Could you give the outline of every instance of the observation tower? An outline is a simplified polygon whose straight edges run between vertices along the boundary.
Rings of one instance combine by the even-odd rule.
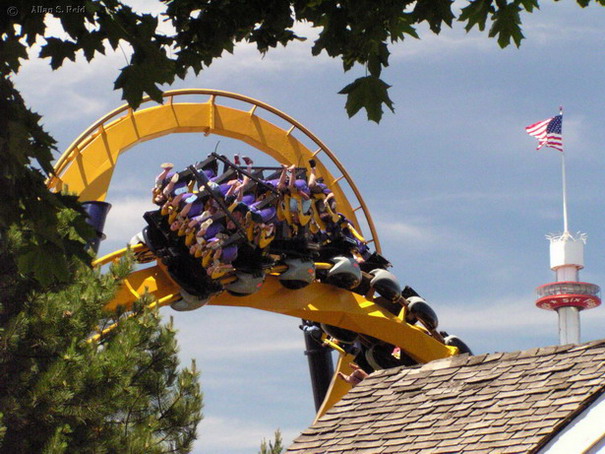
[[[546,236],[550,241],[550,267],[555,273],[556,282],[549,283],[538,287],[536,304],[539,308],[557,311],[559,322],[559,336],[561,345],[580,343],[580,310],[595,308],[601,304],[599,285],[579,281],[579,272],[584,266],[584,246],[586,242],[587,235],[583,233],[571,234],[568,227],[565,162],[562,135],[563,107],[558,115],[526,127],[528,134],[538,139],[539,143],[537,149],[544,146],[561,151],[563,210],[564,229],[562,234],[555,235],[551,234]]]
[[[550,241],[550,267],[555,273],[555,282],[542,285],[537,288],[537,297],[536,304],[539,308],[556,311],[558,315],[560,344],[580,344],[580,311],[596,307],[601,304],[599,285],[579,281],[579,272],[584,266],[584,246],[586,242],[586,234],[571,235],[567,230],[563,234],[546,236]]]

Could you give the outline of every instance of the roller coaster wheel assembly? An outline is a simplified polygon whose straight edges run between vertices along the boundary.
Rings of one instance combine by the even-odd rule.
[[[425,327],[431,331],[437,329],[439,323],[437,315],[424,299],[416,296],[408,297],[408,313],[411,319],[407,321],[412,323],[417,320],[421,322]]]
[[[351,344],[355,342],[358,338],[358,334],[352,331],[348,330],[338,327],[322,323],[320,325],[323,331],[328,335],[343,343],[347,344]]]

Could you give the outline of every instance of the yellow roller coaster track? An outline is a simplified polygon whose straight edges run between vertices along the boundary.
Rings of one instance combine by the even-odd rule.
[[[340,162],[327,146],[301,124],[286,114],[264,103],[239,94],[207,89],[184,89],[165,92],[163,105],[145,98],[141,109],[134,111],[125,105],[104,116],[86,130],[73,142],[56,163],[55,174],[48,182],[48,187],[54,191],[66,189],[78,195],[81,201],[104,201],[120,154],[137,144],[172,133],[192,133],[215,134],[240,140],[267,154],[280,163],[308,167],[308,160],[314,158],[317,163],[317,172],[334,192],[340,211],[359,228],[357,215],[361,209],[369,230],[369,241],[379,253],[380,245],[373,221],[357,187]],[[246,297],[235,297],[225,292],[210,300],[210,305],[242,306],[274,312],[335,326],[376,338],[399,347],[415,360],[422,363],[456,354],[457,348],[444,345],[420,327],[404,322],[404,311],[396,317],[364,296],[328,285],[314,283],[302,290],[289,290],[282,287],[275,276],[268,276],[259,292]],[[105,307],[109,310],[122,306],[129,308],[144,293],[151,293],[157,306],[167,305],[179,298],[181,289],[170,277],[162,264],[158,262],[153,266],[131,273],[124,281],[114,300]],[[322,414],[344,395],[351,386],[335,377],[318,416]],[[350,355],[341,354],[337,371],[349,372]],[[121,250],[98,260],[98,265],[120,258],[125,251]],[[336,176],[320,161],[325,155],[341,175]],[[356,200],[353,205],[345,194],[344,181]],[[271,116],[289,124],[288,130],[277,126]],[[224,105],[225,101],[242,104],[246,110]],[[311,150],[298,137],[301,133],[304,142],[312,144]],[[202,102],[193,100],[201,97],[208,98]],[[148,207],[141,207],[142,214]]]

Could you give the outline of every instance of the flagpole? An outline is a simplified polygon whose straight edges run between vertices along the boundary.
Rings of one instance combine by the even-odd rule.
[[[566,182],[565,159],[565,153],[561,151],[562,174],[562,178],[563,200],[563,210],[564,230],[564,234],[568,234],[568,222],[567,207]]]
[[[569,234],[568,227],[567,199],[566,180],[565,155],[563,149],[561,152],[562,182],[563,207],[564,234]],[[560,108],[561,121],[562,123],[563,108],[561,105]],[[561,130],[561,138],[562,136],[562,128]]]

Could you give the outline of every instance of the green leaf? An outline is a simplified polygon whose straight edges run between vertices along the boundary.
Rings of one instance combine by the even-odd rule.
[[[85,20],[87,19],[87,14],[77,13],[79,14],[67,13],[62,14],[58,14],[58,18],[60,21],[64,31],[74,40],[77,40],[81,37],[88,33],[85,24]],[[88,18],[92,18],[89,14]]]
[[[535,7],[535,9],[539,9],[539,5],[538,0],[520,0],[520,2],[523,7],[526,11],[532,13]]]
[[[375,54],[371,54],[368,59],[367,67],[369,72],[372,76],[379,77],[381,73],[382,68],[382,64],[379,55]]]
[[[497,37],[497,41],[501,48],[507,47],[512,39],[518,48],[521,42],[524,37],[520,26],[521,22],[519,14],[521,8],[517,5],[512,3],[501,6],[493,15],[493,23],[489,33],[489,37]]]
[[[38,36],[44,36],[46,28],[45,20],[45,14],[33,14],[23,14],[23,20],[20,25],[21,25],[21,36],[25,37],[26,43],[31,47],[36,41]],[[25,8],[24,6],[22,13]]]
[[[393,103],[388,95],[388,89],[390,86],[377,77],[371,76],[359,78],[352,83],[343,88],[338,94],[347,94],[347,101],[345,107],[349,118],[353,116],[362,108],[366,109],[368,120],[379,123],[382,117],[383,112],[382,105],[385,104],[394,113]]]
[[[105,49],[103,42],[103,36],[100,32],[95,31],[82,35],[78,41],[78,45],[83,51],[86,60],[90,62],[94,57],[96,51],[104,55]]]
[[[492,4],[492,0],[476,0],[471,2],[465,7],[461,9],[461,13],[458,20],[462,22],[466,22],[465,29],[468,33],[476,24],[479,30],[484,31],[488,17],[494,10]]]
[[[79,47],[75,43],[68,41],[64,41],[54,37],[46,38],[46,44],[42,48],[39,54],[39,58],[44,58],[51,57],[51,66],[54,71],[63,65],[63,59],[67,58],[72,61],[75,61],[75,54]]]
[[[451,9],[454,0],[418,0],[414,8],[413,12],[419,22],[427,21],[432,32],[440,34],[442,22],[451,27],[452,21],[455,17]]]
[[[412,24],[412,20],[413,20],[409,14],[402,14],[401,16],[395,17],[390,22],[389,30],[391,37],[392,42],[403,40],[406,34],[411,36],[419,40],[419,36],[417,33],[415,28]]]
[[[97,21],[99,29],[103,32],[110,45],[113,50],[117,49],[121,40],[125,38],[124,30],[117,21],[112,14],[102,10],[98,14],[98,19]]]
[[[175,62],[166,57],[162,50],[154,48],[152,44],[135,49],[130,65],[123,68],[120,74],[114,84],[114,89],[123,89],[123,98],[135,109],[140,105],[144,93],[147,93],[151,98],[157,102],[162,103],[162,91],[157,84],[169,84],[174,81],[175,73]]]

